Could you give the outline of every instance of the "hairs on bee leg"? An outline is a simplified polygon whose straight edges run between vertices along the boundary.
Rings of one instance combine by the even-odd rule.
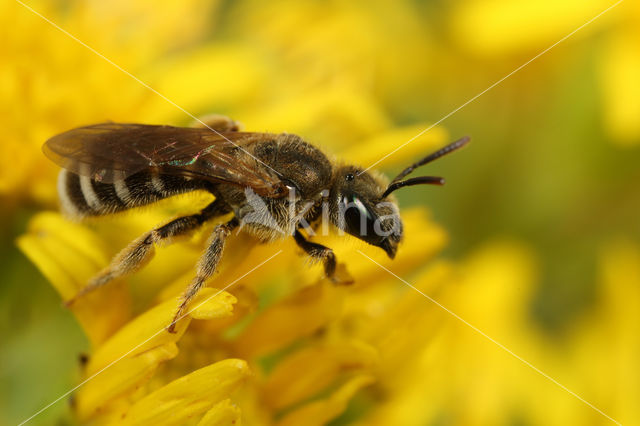
[[[169,242],[171,238],[189,233],[202,225],[205,221],[228,212],[228,206],[219,200],[215,200],[197,214],[181,217],[174,220],[143,235],[131,243],[114,257],[109,265],[89,281],[87,285],[83,288],[71,299],[64,303],[69,307],[80,297],[89,293],[115,279],[132,273],[144,267],[153,257],[155,253],[154,245],[164,241]]]
[[[332,249],[317,243],[312,242],[307,240],[299,230],[296,230],[294,234],[294,238],[298,246],[304,250],[314,261],[322,261],[326,277],[336,284],[351,284],[354,280],[350,277],[339,277],[336,273],[336,268],[337,264],[335,255]]]
[[[175,328],[176,324],[182,317],[189,303],[203,286],[206,280],[214,274],[221,259],[226,239],[234,228],[239,225],[239,220],[235,217],[226,223],[216,226],[209,240],[208,246],[198,263],[196,276],[180,298],[180,303],[171,323],[167,329],[170,333],[175,333]]]

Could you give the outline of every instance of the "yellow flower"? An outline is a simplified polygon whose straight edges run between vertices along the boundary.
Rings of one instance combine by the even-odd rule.
[[[415,325],[411,348],[399,346],[400,355],[391,375],[381,375],[387,386],[386,399],[378,402],[361,423],[371,425],[401,424],[418,425],[445,419],[450,424],[508,424],[517,419],[532,424],[615,424],[608,416],[623,424],[636,424],[640,418],[637,402],[640,391],[637,362],[640,347],[637,329],[639,311],[638,305],[640,286],[640,245],[626,238],[613,240],[603,246],[598,261],[598,303],[576,326],[575,331],[553,342],[532,322],[529,305],[536,277],[536,257],[529,249],[512,241],[494,241],[479,248],[453,270],[451,266],[435,263],[413,281],[418,287],[495,341],[491,341],[440,309],[430,310],[428,305],[417,306],[426,300],[407,294],[407,302],[417,305],[399,307],[397,312],[409,316],[406,321]],[[496,345],[500,343],[604,413],[600,413]],[[409,342],[400,337],[405,330],[402,322],[389,321],[396,326],[394,344]],[[421,339],[426,342],[421,348],[414,343]]]
[[[346,265],[358,283],[352,287],[339,287],[319,279],[321,272],[316,268],[308,268],[291,244],[282,244],[284,252],[274,261],[221,293],[209,287],[201,292],[193,306],[205,302],[190,314],[196,323],[180,322],[176,335],[164,331],[175,308],[175,297],[170,297],[132,319],[129,301],[131,297],[121,284],[110,285],[74,305],[73,310],[92,341],[94,349],[83,369],[83,376],[88,380],[75,394],[74,413],[80,421],[90,420],[105,424],[121,420],[134,424],[145,424],[162,419],[173,424],[203,416],[203,425],[215,418],[241,415],[249,425],[262,418],[269,424],[296,424],[311,414],[319,425],[340,415],[356,391],[389,375],[398,361],[398,344],[402,343],[407,351],[415,349],[411,334],[406,334],[389,347],[387,340],[398,325],[396,317],[407,320],[411,309],[398,301],[412,290],[398,287],[391,276],[375,279],[380,272],[377,266],[365,258],[353,255],[353,241],[342,242],[349,237],[329,237],[340,259],[353,258]],[[97,244],[98,234],[85,227],[67,222],[54,213],[42,213],[33,219],[28,233],[19,239],[19,245],[51,281],[64,298],[85,284],[87,278],[107,262],[106,251]],[[419,211],[405,213],[407,229],[413,230],[400,250],[394,269],[404,271],[415,269],[442,246],[445,235]],[[222,271],[210,284],[220,288],[229,284],[230,278],[256,264],[276,248],[269,246],[255,246],[249,256],[238,256],[234,251],[245,253],[253,243],[240,234],[231,241]],[[165,262],[164,266],[155,262],[147,268],[161,269],[167,275],[184,265]],[[368,254],[387,264],[381,253],[362,247]],[[184,285],[192,270],[183,268],[184,275],[175,280]],[[401,303],[396,309],[385,309],[396,303]],[[165,278],[168,288],[176,288]],[[232,393],[240,386],[240,395]]]
[[[474,54],[494,59],[500,57],[521,57],[523,62],[557,42],[617,2],[608,0],[588,1],[575,0],[558,2],[550,0],[533,2],[522,0],[468,0],[459,3],[453,9],[450,20],[451,33],[458,44]],[[637,77],[640,71],[640,7],[636,2],[621,2],[588,25],[583,27],[564,43],[578,43],[594,39],[593,34],[604,32],[603,42],[596,49],[596,65],[602,99],[603,126],[613,142],[623,146],[634,146],[640,143],[640,122],[637,118],[640,114],[640,83]],[[545,60],[554,62],[559,66],[566,66],[567,62],[560,52],[553,52]],[[513,68],[521,64],[515,63]]]
[[[79,370],[68,412],[80,424],[308,425],[319,424],[581,424],[602,422],[602,416],[451,315],[445,307],[623,423],[638,423],[637,336],[638,243],[627,238],[603,246],[597,266],[599,299],[574,325],[573,333],[553,341],[531,318],[531,305],[539,279],[538,257],[526,244],[511,240],[489,240],[455,262],[438,257],[449,236],[416,197],[401,204],[407,237],[392,262],[379,250],[347,236],[328,235],[315,240],[332,248],[356,284],[338,287],[323,279],[322,265],[309,265],[293,241],[262,245],[246,234],[231,235],[220,268],[191,306],[195,308],[171,335],[165,329],[215,223],[209,223],[190,237],[158,250],[155,258],[143,269],[85,296],[70,308],[91,346]],[[431,108],[449,107],[454,96],[428,86],[441,65],[456,64],[452,79],[468,78],[468,67],[460,67],[455,55],[424,21],[434,9],[416,2],[317,2],[276,0],[267,7],[254,0],[230,3],[194,0],[164,6],[118,0],[113,2],[72,3],[63,10],[40,1],[29,4],[193,114],[220,112],[242,121],[248,130],[296,133],[341,159],[367,166],[430,126]],[[0,156],[11,165],[0,165],[0,194],[12,201],[33,202],[43,210],[30,220],[17,245],[51,283],[63,301],[69,299],[127,243],[174,216],[196,211],[211,201],[211,195],[194,193],[123,215],[78,224],[67,221],[54,211],[56,168],[41,156],[40,145],[49,137],[74,126],[107,120],[187,125],[193,119],[13,1],[0,4],[0,24],[16,33],[3,53],[11,67],[0,68],[0,96],[22,101],[0,107],[6,123]],[[456,45],[466,53],[485,58],[532,56],[608,6],[607,2],[521,2],[469,0],[427,18],[448,22]],[[579,34],[592,36],[598,28],[611,28],[600,63],[606,107],[603,113],[609,130],[620,143],[637,140],[635,61],[636,10],[621,19],[606,18]],[[396,170],[450,140],[446,130],[437,126],[384,161],[379,167]],[[360,251],[415,286],[415,291],[358,252]],[[429,92],[435,99],[417,96]]]
[[[4,119],[3,140],[0,146],[0,195],[8,200],[39,203],[51,206],[55,205],[55,196],[50,183],[55,181],[56,169],[41,153],[41,146],[48,137],[79,125],[108,121],[119,121],[185,124],[192,120],[172,105],[15,1],[0,4],[0,24],[8,41],[0,54],[0,61],[5,65],[0,70],[0,97],[14,102],[3,102],[0,111]],[[229,101],[244,102],[246,97],[241,95],[255,89],[255,59],[230,47],[203,58],[204,50],[190,62],[183,60],[178,65],[169,60],[174,49],[183,48],[204,37],[215,11],[216,1],[194,0],[158,7],[147,1],[133,2],[117,0],[108,2],[72,3],[63,7],[40,1],[26,2],[29,6],[117,64],[161,91],[166,89],[164,79],[170,78],[174,88],[182,92],[179,97],[169,90],[167,96],[184,108],[198,114],[204,113],[202,103],[205,98],[210,106]],[[194,59],[202,71],[206,65],[206,76],[192,72]],[[210,81],[232,81],[234,86],[226,84],[211,85]],[[184,81],[189,81],[190,90],[185,90]],[[185,78],[185,68],[190,71],[189,78]]]
[[[640,72],[640,28],[640,6],[634,2],[626,3],[624,12],[620,12],[619,23],[606,42],[600,63],[605,124],[614,141],[623,146],[637,146],[640,142],[640,124],[637,119],[640,114],[640,83],[637,77]]]
[[[456,5],[452,12],[451,26],[452,32],[458,42],[475,53],[486,55],[514,54],[525,51],[534,53],[551,45],[595,16],[615,2],[605,0],[591,1],[570,0],[562,2],[545,1],[531,2],[524,0],[499,0],[495,1],[479,0],[467,0]],[[588,26],[577,37],[583,37],[604,23],[596,21],[594,26]]]
[[[183,289],[194,270],[187,262],[155,261],[145,269],[154,270],[155,290],[167,287],[159,295],[162,301],[154,302],[153,293],[147,294],[145,311],[132,318],[130,292],[120,283],[113,283],[78,301],[72,308],[94,346],[82,374],[88,381],[75,393],[74,413],[81,422],[91,420],[103,424],[119,421],[144,424],[162,419],[173,424],[202,417],[202,424],[216,424],[214,419],[240,416],[249,424],[296,424],[312,415],[320,425],[340,415],[358,390],[391,376],[404,351],[414,351],[415,342],[409,333],[394,337],[394,331],[420,304],[401,302],[413,295],[389,275],[381,277],[379,267],[362,256],[354,256],[354,242],[347,237],[330,236],[321,241],[334,248],[339,259],[351,259],[346,266],[358,283],[351,287],[340,287],[320,279],[322,274],[318,267],[309,268],[290,242],[281,243],[282,255],[222,292],[209,288],[201,290],[190,317],[199,321],[180,321],[176,335],[165,330],[175,306],[175,296]],[[104,264],[115,247],[106,248],[100,237],[118,223],[94,224],[94,230],[68,222],[55,213],[41,213],[32,220],[28,232],[17,241],[20,247],[46,275],[64,299],[70,297]],[[418,209],[404,212],[408,234],[392,267],[399,272],[412,271],[438,252],[445,242],[445,234]],[[212,287],[223,288],[277,249],[271,245],[256,245],[252,239],[242,234],[232,237],[219,275],[209,282]],[[158,211],[138,213],[145,221],[131,217],[119,219],[142,232],[157,220]],[[380,250],[362,247],[368,255],[389,266]],[[203,235],[196,235],[189,245],[202,246]],[[389,346],[388,338],[397,340]]]
[[[574,361],[575,376],[584,378],[584,385],[593,397],[606,402],[615,418],[623,424],[636,424],[640,422],[640,410],[637,403],[640,393],[640,383],[637,379],[640,373],[637,361],[640,356],[640,336],[637,331],[637,326],[640,322],[640,243],[626,236],[617,236],[606,241],[600,246],[597,261],[596,289],[597,301],[593,309],[581,322],[572,340],[572,357]]]
[[[424,334],[424,341],[414,342],[409,332],[395,337],[395,323],[409,318],[401,307],[415,309],[419,304],[406,304],[413,292],[388,275],[381,275],[379,267],[356,252],[360,249],[384,265],[391,265],[383,253],[349,237],[332,235],[317,240],[333,248],[357,283],[350,287],[338,287],[324,280],[320,264],[310,266],[290,240],[276,245],[261,245],[243,233],[230,238],[220,270],[192,306],[199,305],[172,335],[165,331],[177,298],[191,279],[194,266],[214,223],[210,223],[188,240],[161,249],[148,266],[130,278],[111,283],[75,303],[71,309],[91,342],[91,350],[73,399],[73,414],[78,421],[100,424],[126,423],[217,424],[242,421],[248,424],[313,424],[324,424],[342,415],[356,395],[390,378],[405,352],[428,342],[431,332]],[[271,104],[251,106],[272,70],[266,69],[251,46],[205,44],[180,57],[161,62],[152,72],[140,71],[159,90],[188,110],[199,111],[215,101],[236,104],[247,127],[308,133],[337,156],[367,165],[388,153],[389,146],[399,139],[408,139],[429,125],[425,122],[396,128],[375,97],[350,83],[322,90],[313,86],[279,98]],[[193,211],[210,201],[210,196],[195,194],[162,203],[150,209],[87,224],[72,224],[53,212],[43,212],[32,218],[27,233],[18,239],[18,245],[52,283],[64,301],[75,294],[126,243],[175,214]],[[406,273],[419,269],[445,245],[446,233],[430,220],[423,207],[402,212],[408,233],[393,265],[395,272]],[[447,141],[447,133],[436,127],[419,141],[393,156],[393,164],[401,166]],[[175,121],[175,115],[163,104],[150,97],[143,116],[131,114],[126,121]],[[241,276],[275,254],[275,258],[246,276]],[[207,85],[211,78],[231,85]],[[342,145],[343,140],[362,140],[360,144]],[[327,45],[321,42],[316,48],[325,50]],[[115,119],[128,113],[119,111]],[[434,279],[442,279],[443,270]]]
[[[347,267],[358,283],[350,288],[337,287],[321,279],[321,266],[308,266],[290,240],[276,246],[259,244],[243,234],[231,238],[218,275],[208,284],[222,289],[282,248],[282,253],[191,313],[194,323],[184,322],[175,336],[164,331],[169,308],[192,277],[194,265],[213,224],[209,224],[189,241],[160,250],[155,260],[132,278],[128,289],[123,281],[110,284],[71,307],[93,345],[83,376],[89,381],[75,392],[74,415],[80,420],[108,424],[120,419],[133,423],[154,419],[173,407],[170,420],[180,424],[183,415],[206,424],[241,418],[248,424],[299,424],[301,418],[314,417],[319,425],[339,416],[357,392],[390,374],[399,361],[398,345],[387,346],[396,318],[406,318],[400,310],[391,310],[392,317],[385,317],[388,308],[411,292],[388,276],[380,276],[379,267],[355,251],[359,247],[382,264],[390,264],[381,251],[355,244],[350,237],[330,236],[317,240],[335,249],[338,259],[348,260]],[[409,138],[428,126],[428,122],[395,128],[381,106],[369,93],[352,85],[360,72],[354,69],[348,84],[340,83],[326,91],[307,81],[295,96],[282,96],[273,104],[246,108],[242,116],[247,127],[308,133],[343,158],[368,164],[387,154],[392,142]],[[28,231],[17,243],[50,280],[64,300],[71,296],[121,247],[173,213],[189,211],[208,202],[199,193],[151,209],[87,226],[68,223],[55,213],[42,213],[32,220]],[[154,86],[186,109],[198,111],[212,99],[251,105],[259,81],[269,77],[249,45],[205,45],[181,58],[163,63],[149,76]],[[398,273],[414,271],[437,253],[446,242],[446,234],[430,220],[422,208],[403,212],[408,233],[393,265]],[[419,141],[393,156],[394,164],[403,165],[448,140],[447,134],[436,127]],[[213,69],[220,81],[243,81],[214,95],[205,87]],[[191,384],[208,382],[212,386],[219,382],[227,385],[210,395]],[[171,121],[171,115],[152,106],[146,114]],[[343,140],[363,140],[360,144],[342,147]],[[207,289],[197,297],[203,301],[215,291]],[[411,335],[405,334],[405,350],[411,350]],[[341,12],[329,19],[345,22]],[[312,48],[326,51],[326,42]],[[239,69],[246,70],[246,79],[236,73]],[[358,46],[345,46],[345,55]],[[314,366],[301,374],[301,366]],[[334,58],[335,65],[347,56]]]

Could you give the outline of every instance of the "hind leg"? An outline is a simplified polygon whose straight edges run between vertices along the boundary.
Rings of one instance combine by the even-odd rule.
[[[215,200],[197,214],[181,217],[174,220],[141,236],[116,255],[109,266],[104,269],[89,281],[86,287],[82,288],[74,297],[66,302],[67,307],[80,297],[106,284],[116,278],[124,276],[139,270],[151,260],[155,252],[154,245],[176,236],[183,235],[198,228],[206,221],[212,218],[230,212],[228,206],[219,200]]]
[[[204,284],[207,279],[214,273],[221,258],[223,251],[226,239],[232,230],[238,226],[239,222],[237,218],[234,218],[227,223],[216,226],[210,239],[206,250],[200,259],[198,263],[196,276],[180,298],[180,303],[172,321],[167,330],[174,334],[176,322],[184,316],[184,312],[190,302]]]

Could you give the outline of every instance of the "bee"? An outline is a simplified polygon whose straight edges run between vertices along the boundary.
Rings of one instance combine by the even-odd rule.
[[[160,125],[105,123],[76,128],[50,138],[43,146],[44,154],[62,168],[57,184],[61,208],[67,215],[78,219],[111,214],[146,205],[176,195],[200,190],[209,192],[216,198],[197,213],[179,217],[144,234],[115,256],[111,263],[88,282],[68,304],[85,294],[117,278],[134,272],[142,267],[154,256],[154,245],[195,230],[208,221],[229,214],[231,219],[216,226],[198,263],[195,276],[180,298],[176,312],[168,329],[171,333],[193,298],[215,271],[221,259],[227,237],[236,228],[254,235],[266,243],[293,236],[298,246],[314,260],[322,262],[326,276],[335,282],[339,282],[336,272],[336,257],[331,249],[309,240],[320,222],[329,224],[383,250],[390,258],[394,258],[403,234],[402,224],[393,192],[402,187],[425,184],[445,184],[441,177],[425,176],[402,180],[415,169],[465,145],[470,139],[465,137],[444,147],[406,168],[389,183],[382,177],[354,165],[334,162],[319,149],[296,135],[249,132],[240,131],[238,123],[225,117],[215,116],[203,127],[177,127]]]

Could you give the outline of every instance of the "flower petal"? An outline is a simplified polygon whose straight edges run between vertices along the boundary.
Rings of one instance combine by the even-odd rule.
[[[528,51],[550,45],[612,4],[604,0],[585,1],[577,0],[532,2],[525,0],[469,0],[457,3],[453,11],[451,21],[452,33],[457,42],[478,54],[510,54],[520,51]],[[601,21],[584,29],[582,34],[593,31],[599,25],[603,25]],[[539,24],[545,21],[545,25]]]
[[[429,122],[393,129],[372,137],[359,144],[347,145],[340,154],[341,158],[352,159],[360,164],[368,166],[388,155],[380,164],[384,165],[395,164],[406,166],[425,156],[438,147],[447,142],[448,134],[442,127],[436,126],[427,131],[416,140],[411,140],[416,136],[431,126]],[[412,139],[401,149],[389,156],[392,150]]]
[[[355,370],[370,367],[376,363],[378,358],[376,350],[368,345],[354,340],[330,344],[323,344],[304,348],[280,362],[264,384],[264,394],[268,403],[277,410],[303,400],[315,394],[330,385],[342,372]]]
[[[216,403],[226,398],[233,391],[249,376],[250,372],[245,361],[238,359],[227,359],[197,370],[170,383],[146,396],[134,404],[124,417],[122,424],[129,425],[146,425],[150,424],[177,425],[183,424],[188,419],[207,411]]]
[[[80,389],[76,396],[76,414],[81,421],[86,420],[100,408],[109,404],[111,400],[129,393],[145,382],[153,375],[160,363],[173,358],[178,354],[178,349],[175,343],[169,343],[128,358],[123,359],[112,365],[103,372],[98,370],[96,377],[90,377],[86,384]]]
[[[18,246],[52,284],[64,300],[68,300],[73,297],[79,290],[85,286],[88,280],[107,264],[107,258],[99,238],[87,228],[64,219],[59,213],[45,212],[35,216],[30,222],[27,233],[17,239]],[[99,289],[74,303],[71,309],[85,331],[93,345],[98,345],[130,318],[130,298],[126,289],[114,282]]]
[[[601,73],[601,82],[604,106],[603,110],[605,125],[615,142],[622,146],[636,146],[640,140],[640,121],[638,117],[640,113],[640,80],[638,76],[640,72],[640,52],[638,48],[640,41],[640,33],[636,23],[628,28],[620,28],[610,39],[603,54],[604,60],[600,61]]]
[[[130,322],[98,349],[92,357],[87,367],[87,374],[90,375],[103,368],[114,360],[124,356],[130,358],[155,347],[177,342],[185,331],[192,317],[203,319],[219,318],[231,315],[233,305],[237,299],[231,294],[210,288],[205,288],[200,291],[191,304],[193,311],[176,324],[176,333],[169,333],[166,328],[172,320],[177,308],[177,300],[169,300],[155,307],[134,319]]]
[[[303,425],[308,426],[323,425],[340,415],[346,408],[349,401],[357,391],[375,381],[373,377],[368,375],[361,375],[352,379],[342,386],[327,399],[311,402],[292,412],[285,416],[278,424],[278,426],[290,426]]]
[[[321,281],[320,283],[304,288],[292,295],[268,308],[257,316],[254,320],[238,338],[235,344],[236,350],[244,357],[258,356],[281,347],[303,336],[307,336],[337,316],[340,311],[342,302],[342,293],[334,285]]]
[[[231,425],[236,426],[241,426],[241,413],[239,407],[235,405],[228,398],[214,405],[203,417],[200,421],[197,426],[227,426]]]

